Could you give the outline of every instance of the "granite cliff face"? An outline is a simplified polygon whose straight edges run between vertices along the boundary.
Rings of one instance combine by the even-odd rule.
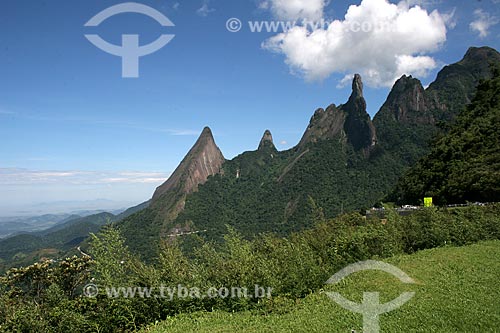
[[[315,143],[321,140],[330,139],[340,134],[343,134],[343,127],[345,120],[345,114],[333,104],[332,104],[325,109],[321,108],[317,109],[311,119],[309,124],[298,145],[301,149],[310,143]]]
[[[429,99],[435,103],[434,111],[436,117],[441,120],[448,121],[455,118],[459,112],[463,111],[463,106],[470,103],[477,86],[482,79],[490,79],[492,76],[491,66],[500,63],[500,53],[494,49],[489,47],[470,47],[461,61],[456,63],[446,66],[439,72],[435,81],[426,89],[426,93]]]
[[[350,142],[356,150],[370,147],[375,145],[377,141],[375,128],[373,125],[369,115],[366,110],[366,102],[363,96],[363,85],[360,74],[355,74],[352,85],[352,93],[347,103],[339,107],[346,115],[344,126],[344,130],[347,136],[348,142]]]
[[[138,253],[145,255],[154,255],[161,239],[169,239],[169,235],[191,231],[191,223],[178,224],[174,222],[178,215],[184,210],[187,197],[198,190],[198,186],[205,183],[209,177],[221,172],[225,159],[215,142],[210,128],[205,127],[194,145],[169,178],[155,190],[148,207],[124,219],[119,226],[124,237],[129,241],[129,245]]]
[[[300,150],[308,144],[313,143],[323,140],[331,139],[339,137],[348,142],[357,150],[367,148],[376,144],[376,132],[369,115],[366,111],[366,102],[363,96],[363,85],[360,74],[355,74],[352,85],[352,93],[347,103],[339,106],[331,105],[325,110],[321,108],[316,110],[298,146]]]
[[[410,76],[403,75],[394,85],[386,101],[374,118],[373,122],[377,130],[379,144],[390,154],[395,155],[394,160],[401,160],[400,165],[396,168],[403,168],[413,164],[429,151],[429,142],[441,130],[437,124],[453,121],[470,101],[480,80],[491,78],[491,64],[500,64],[500,53],[488,47],[475,48],[471,46],[461,61],[444,67],[438,74],[436,80],[430,84],[428,88],[424,89],[420,81]]]
[[[394,85],[386,101],[382,107],[381,112],[387,112],[390,117],[396,121],[402,123],[408,123],[412,122],[421,123],[434,123],[435,120],[431,112],[432,105],[425,93],[425,91],[420,81],[410,76],[403,75]]]
[[[167,181],[157,188],[151,200],[150,209],[155,211],[155,216],[152,222],[160,226],[160,232],[162,235],[172,233],[172,230],[188,231],[190,227],[186,225],[178,226],[171,223],[185,207],[187,195],[197,191],[199,185],[203,184],[207,181],[208,177],[219,173],[223,164],[225,159],[215,142],[210,128],[205,127],[197,141]]]
[[[486,47],[476,48],[471,46],[461,61],[444,67],[438,74],[436,80],[430,84],[428,88],[424,89],[420,81],[410,76],[403,75],[394,85],[386,101],[377,114],[374,120],[376,127],[380,119],[389,118],[399,123],[406,124],[412,123],[423,124],[433,124],[441,120],[447,121],[453,119],[471,99],[480,80],[491,78],[491,65],[500,63],[500,53],[493,49]]]
[[[166,193],[173,190],[180,191],[187,194],[197,190],[198,184],[203,184],[209,176],[219,173],[221,167],[225,160],[223,155],[215,142],[210,128],[205,127],[199,138],[180,164],[166,182],[159,186],[154,193],[152,198],[153,204]]]
[[[285,151],[277,151],[270,131],[266,130],[256,150],[242,153],[231,160],[226,161],[213,139],[210,129],[206,128],[196,143],[169,179],[155,191],[150,206],[125,220],[121,225],[126,239],[133,240],[133,251],[155,255],[153,240],[165,239],[186,231],[198,231],[207,239],[217,239],[227,231],[226,225],[231,225],[248,237],[261,232],[276,232],[284,235],[308,226],[311,199],[324,210],[325,216],[332,217],[343,211],[352,211],[372,205],[385,197],[408,168],[429,152],[429,141],[438,133],[445,133],[440,124],[450,124],[471,99],[480,80],[491,77],[490,63],[500,64],[500,55],[497,51],[487,48],[471,48],[460,62],[447,66],[440,71],[435,81],[425,90],[420,81],[404,74],[394,85],[384,104],[372,121],[366,110],[362,81],[359,75],[354,76],[350,98],[346,103],[338,106],[332,104],[325,109],[317,109],[297,146]]]

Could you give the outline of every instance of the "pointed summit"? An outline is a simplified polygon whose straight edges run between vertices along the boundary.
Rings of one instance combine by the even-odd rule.
[[[310,123],[299,144],[299,150],[309,143],[313,143],[321,140],[330,139],[337,137],[347,138],[347,141],[357,150],[367,148],[376,144],[376,137],[375,128],[366,110],[366,102],[363,96],[363,84],[360,74],[355,74],[353,79],[351,95],[347,103],[339,106],[331,105],[325,110],[320,108],[315,113],[311,119]]]
[[[310,122],[298,145],[299,149],[303,149],[308,144],[317,142],[321,140],[331,139],[341,134],[343,130],[343,125],[345,121],[345,115],[339,108],[332,104],[325,109],[321,108],[317,109],[312,117],[311,116]]]
[[[219,173],[225,158],[216,144],[211,131],[209,127],[205,127],[197,141],[176,169],[168,179],[168,180],[157,188],[152,198],[153,202],[167,192],[174,191],[179,191],[184,194],[196,191],[199,184],[203,184],[209,176]]]
[[[190,152],[197,147],[209,144],[211,145],[215,145],[215,141],[211,130],[207,125],[202,131],[195,144],[192,148]]]
[[[273,138],[271,132],[268,130],[267,129],[264,133],[262,138],[259,144],[258,150],[261,150],[267,148],[265,147],[270,147],[274,149],[276,149],[273,142]]]
[[[200,135],[200,138],[205,137],[211,137],[213,141],[213,135],[211,130],[210,127],[206,126],[205,126]]]
[[[428,112],[431,107],[431,103],[425,95],[425,91],[420,81],[410,76],[403,75],[401,78],[396,81],[388,96],[386,101],[382,107],[381,112],[386,112],[391,117],[401,123],[415,122],[420,123],[433,123],[434,119],[431,113]]]
[[[375,145],[376,141],[375,127],[373,125],[369,115],[366,110],[367,105],[363,95],[363,85],[361,77],[359,74],[355,74],[353,79],[352,88],[352,92],[348,102],[340,107],[346,114],[346,117],[344,125],[344,130],[347,135],[348,140],[353,146],[357,150],[369,147]]]
[[[359,74],[355,74],[354,77],[352,85],[352,93],[350,99],[361,98],[363,98],[363,85],[361,77]]]

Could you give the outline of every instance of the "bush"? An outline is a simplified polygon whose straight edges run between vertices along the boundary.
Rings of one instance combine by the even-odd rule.
[[[182,244],[173,239],[163,242],[156,265],[141,262],[128,251],[119,232],[110,227],[93,237],[90,254],[94,257],[70,258],[58,262],[47,261],[23,268],[11,269],[0,281],[0,330],[22,332],[92,332],[99,331],[110,332],[135,330],[146,324],[180,313],[201,310],[215,310],[236,311],[251,309],[261,312],[285,312],[292,308],[297,299],[321,288],[331,275],[350,263],[371,258],[377,259],[439,246],[463,245],[483,240],[500,238],[500,204],[485,207],[463,207],[455,209],[442,209],[430,208],[417,211],[407,216],[401,216],[389,208],[385,209],[385,219],[366,218],[358,214],[350,214],[326,221],[321,214],[315,214],[316,225],[311,229],[283,238],[268,234],[250,241],[243,238],[236,230],[229,228],[222,244],[210,243],[197,239],[198,247],[195,253],[182,253]],[[196,287],[204,291],[211,287],[246,287],[251,295],[255,285],[272,288],[272,299],[242,298],[196,298],[178,299],[108,297],[104,287],[146,287],[163,285],[173,287],[179,284],[187,288]],[[99,288],[100,292],[95,299],[82,296],[82,285],[91,279]]]

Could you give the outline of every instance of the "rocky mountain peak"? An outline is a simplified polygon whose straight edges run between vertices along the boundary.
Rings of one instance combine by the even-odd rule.
[[[400,122],[416,121],[420,123],[429,123],[434,121],[431,114],[427,112],[430,108],[430,103],[427,99],[424,88],[419,80],[409,76],[404,75],[396,81],[387,99],[382,108],[389,110],[393,118]]]
[[[363,85],[361,77],[359,74],[355,74],[354,77],[352,85],[352,93],[350,99],[361,98],[363,97]]]
[[[266,130],[263,135],[262,139],[260,141],[258,149],[259,150],[265,149],[266,147],[270,147],[275,149],[274,143],[273,142],[273,138],[271,132],[268,130]]]
[[[203,129],[201,134],[200,135],[200,139],[203,138],[208,138],[213,140],[213,135],[211,130],[210,127],[206,126]]]
[[[316,110],[299,144],[299,148],[303,148],[306,144],[316,142],[320,140],[330,139],[339,136],[346,138],[348,142],[352,144],[356,150],[366,148],[375,145],[377,139],[375,129],[366,110],[366,102],[363,96],[363,84],[361,76],[355,73],[352,84],[352,93],[347,103],[339,106],[331,105],[325,110],[321,108]]]
[[[305,147],[308,143],[314,143],[321,140],[331,139],[342,133],[345,120],[345,114],[333,104],[325,109],[321,108],[317,109],[311,119],[308,126],[301,139],[298,146],[300,150]]]
[[[219,148],[216,144],[211,131],[209,127],[205,127],[197,141],[179,165],[165,183],[164,183],[157,188],[152,199],[153,203],[168,191],[179,191],[184,194],[196,191],[199,184],[203,184],[209,176],[219,173],[222,165],[226,161]]]
[[[492,65],[496,65],[500,63],[500,53],[494,49],[487,47],[471,47],[459,62],[445,66],[438,74],[436,80],[425,90],[429,100],[433,102],[433,107],[436,111],[437,119],[447,121],[454,119],[458,113],[462,111],[464,105],[469,104],[474,96],[476,87],[482,79],[488,79],[492,77]]]
[[[356,150],[366,148],[375,145],[376,141],[376,132],[369,115],[366,110],[366,102],[363,96],[363,85],[361,77],[359,74],[355,74],[353,79],[352,88],[352,92],[348,102],[340,107],[346,114],[346,117],[344,125],[344,130],[347,136],[348,141],[353,145]]]
[[[457,64],[464,65],[472,65],[484,63],[488,64],[489,61],[494,60],[500,60],[500,54],[495,49],[488,47],[470,47],[467,51],[462,60]]]

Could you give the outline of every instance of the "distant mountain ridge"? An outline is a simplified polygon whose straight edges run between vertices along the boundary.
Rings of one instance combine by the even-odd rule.
[[[469,48],[462,61],[444,68],[426,90],[418,80],[404,74],[395,84],[386,101],[372,121],[366,111],[362,80],[359,75],[354,75],[351,96],[347,102],[338,106],[332,104],[325,109],[317,109],[297,146],[289,150],[280,152],[275,148],[270,131],[266,130],[256,151],[244,153],[227,162],[215,143],[210,129],[205,128],[198,140],[174,173],[154,194],[151,206],[127,218],[120,226],[132,248],[138,252],[152,254],[159,239],[178,233],[193,230],[205,230],[206,238],[216,238],[224,232],[226,224],[233,225],[245,235],[268,231],[287,233],[307,227],[311,206],[320,205],[329,217],[341,212],[370,206],[386,195],[406,169],[429,151],[429,141],[441,131],[440,122],[451,122],[474,93],[478,81],[491,77],[490,63],[500,63],[500,53],[490,48]],[[209,149],[200,149],[200,142],[208,142]],[[457,103],[456,92],[461,95]],[[452,86],[453,94],[447,94]],[[201,167],[208,162],[208,167]]]
[[[0,240],[0,272],[13,266],[25,266],[43,258],[56,258],[70,254],[77,254],[77,246],[83,246],[90,233],[96,233],[106,224],[119,221],[149,206],[149,200],[139,205],[130,208],[117,215],[106,212],[102,212],[86,216],[71,215],[67,214],[61,215],[46,215],[32,218],[32,220],[51,221],[55,218],[59,218],[58,223],[49,228],[29,232],[25,231]]]
[[[490,63],[500,63],[500,55],[494,48],[469,48],[461,62],[444,67],[430,86],[425,90],[420,81],[404,74],[394,85],[386,101],[372,121],[366,111],[362,79],[358,74],[353,77],[351,96],[347,102],[338,106],[331,104],[325,109],[317,109],[297,146],[286,151],[277,151],[272,140],[272,133],[266,129],[256,151],[246,152],[226,162],[209,129],[205,128],[201,136],[174,173],[155,193],[150,207],[126,218],[120,226],[132,249],[143,254],[154,255],[159,239],[192,230],[202,230],[206,239],[216,239],[224,233],[226,224],[232,225],[246,236],[268,231],[284,234],[307,227],[310,222],[309,216],[316,207],[321,206],[328,217],[342,212],[368,207],[380,200],[390,191],[404,171],[429,151],[429,142],[436,134],[442,132],[441,123],[451,122],[471,99],[480,80],[491,77]]]
[[[211,240],[219,240],[226,231],[226,225],[232,225],[247,238],[262,232],[272,232],[282,235],[309,227],[318,211],[328,218],[343,212],[367,208],[386,196],[406,170],[430,150],[429,142],[438,134],[444,134],[467,103],[471,101],[479,81],[493,77],[489,64],[500,64],[500,55],[494,48],[469,48],[463,60],[442,69],[433,83],[426,90],[418,79],[404,75],[395,83],[384,104],[372,120],[366,111],[362,79],[357,73],[353,78],[351,95],[346,103],[316,109],[298,145],[286,151],[277,151],[270,130],[265,131],[255,151],[244,152],[231,160],[226,160],[216,143],[210,128],[205,127],[197,141],[170,177],[157,188],[150,200],[116,215],[103,213],[80,219],[71,219],[62,224],[39,234],[25,234],[0,241],[0,260],[25,262],[54,251],[74,250],[92,232],[96,232],[108,221],[118,224],[131,249],[145,258],[154,258],[161,239],[167,240],[194,231],[200,232],[193,236],[182,236],[183,242],[188,248],[199,237]]]
[[[3,218],[0,222],[0,239],[24,232],[32,232],[44,230],[72,219],[81,218],[81,216],[76,214],[65,213],[63,214],[47,214],[36,216]]]

